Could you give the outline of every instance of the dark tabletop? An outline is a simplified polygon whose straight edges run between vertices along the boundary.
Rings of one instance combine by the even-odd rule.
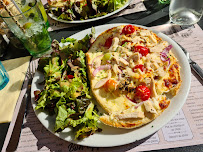
[[[145,11],[136,13],[115,18],[107,19],[105,19],[98,21],[87,23],[81,24],[77,24],[77,26],[69,28],[51,32],[50,33],[51,38],[54,39],[61,40],[62,37],[66,37],[70,36],[75,33],[91,27],[105,24],[118,23],[128,23],[146,26],[148,27],[160,25],[167,23],[169,23],[169,9],[168,5],[158,3],[158,0],[146,0],[144,1],[145,7],[148,9]],[[11,44],[7,46],[7,48],[6,52],[4,56],[0,58],[1,62],[3,60],[15,58],[20,57],[28,56],[29,54],[26,49],[21,48],[20,49],[18,44],[18,48],[15,48],[16,44]],[[203,152],[203,145],[194,145],[196,146],[191,146],[176,148],[161,150],[155,150],[152,152]],[[1,150],[7,133],[8,128],[10,123],[2,123],[4,124],[0,124],[0,148]],[[198,23],[201,28],[203,29],[203,18],[201,18],[201,19]]]

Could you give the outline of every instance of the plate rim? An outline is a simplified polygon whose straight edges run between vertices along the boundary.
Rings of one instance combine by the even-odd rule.
[[[142,136],[139,136],[136,138],[131,139],[126,141],[127,140],[122,141],[122,143],[111,143],[107,145],[103,143],[97,144],[96,145],[94,140],[94,144],[91,144],[92,141],[91,136],[87,138],[82,141],[77,141],[69,140],[62,138],[61,138],[60,133],[54,133],[50,128],[46,127],[43,121],[38,116],[39,111],[34,111],[37,117],[44,127],[50,131],[50,132],[62,139],[71,143],[73,143],[84,146],[97,147],[112,147],[124,145],[132,143],[136,141],[138,141],[150,136],[159,130],[165,125],[178,113],[185,103],[189,93],[191,83],[191,71],[189,63],[185,55],[182,50],[176,43],[176,42],[166,35],[160,32],[141,25],[131,24],[140,27],[151,30],[163,39],[167,40],[169,43],[173,45],[175,49],[175,53],[179,53],[178,54],[178,58],[179,58],[184,61],[180,63],[183,63],[185,67],[183,69],[181,68],[182,73],[184,69],[188,72],[190,73],[185,76],[183,76],[185,80],[187,77],[187,82],[185,82],[183,87],[183,82],[181,85],[182,90],[180,90],[180,91],[184,90],[185,92],[183,97],[181,97],[181,101],[171,115],[167,116],[167,121],[163,122],[162,123],[157,125],[157,127],[150,127],[150,124],[159,123],[159,119],[166,113],[165,111],[170,112],[168,111],[172,109],[167,108],[162,114],[154,120],[151,122],[137,129],[140,130],[144,130],[141,128],[147,128],[152,130],[148,133],[143,133],[146,135]],[[98,35],[102,33],[101,29],[104,31],[113,27],[115,27],[121,25],[126,25],[130,23],[117,23],[115,24],[106,24],[98,26],[95,27],[96,34]],[[81,38],[81,34],[86,35],[86,33],[90,33],[91,29],[92,28],[89,28],[82,31],[76,33],[70,36],[71,37],[77,37],[79,34]],[[34,81],[33,81],[31,89],[31,99],[33,110],[36,105],[34,101],[34,94],[33,85]],[[131,130],[131,132],[136,132],[137,128]],[[177,97],[176,95],[172,100]],[[175,55],[177,58],[177,54]],[[168,105],[171,106],[171,105],[172,104]],[[90,141],[90,142],[87,141],[91,140]]]
[[[116,14],[117,13],[118,13],[126,8],[133,0],[129,0],[124,6],[114,11],[103,16],[90,19],[84,20],[75,20],[71,21],[59,19],[57,19],[57,17],[51,13],[48,13],[48,16],[54,20],[57,21],[64,23],[71,24],[77,24],[91,22],[106,18]]]

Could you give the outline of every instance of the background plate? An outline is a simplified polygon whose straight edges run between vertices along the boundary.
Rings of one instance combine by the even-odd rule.
[[[151,135],[157,131],[171,120],[179,111],[182,107],[186,100],[190,88],[191,76],[191,72],[189,64],[187,59],[185,55],[179,46],[170,38],[164,34],[153,30],[158,36],[172,44],[173,46],[172,52],[174,53],[178,60],[181,67],[181,72],[182,84],[180,90],[176,96],[172,98],[169,106],[159,117],[150,123],[139,128],[135,129],[120,129],[111,127],[101,124],[103,130],[101,133],[97,133],[81,141],[74,141],[74,135],[68,127],[60,133],[54,133],[53,131],[55,120],[54,116],[50,116],[46,113],[39,110],[35,111],[36,115],[40,121],[44,126],[46,128],[51,132],[57,136],[67,141],[81,145],[96,147],[110,147],[122,145],[131,143],[142,139]],[[32,103],[34,109],[36,105],[34,101],[34,91],[42,88],[38,83],[43,81],[43,75],[37,71],[33,79],[31,91]],[[97,36],[104,31],[110,28],[121,25],[127,25],[124,23],[112,24],[103,25],[95,27],[96,32],[96,36]],[[71,36],[73,38],[80,39],[87,34],[91,33],[91,29],[87,29]],[[150,29],[146,27],[139,26],[147,29]],[[140,25],[136,25],[134,26],[138,26]]]
[[[57,17],[51,13],[48,13],[49,16],[53,19],[60,22],[67,23],[83,23],[90,22],[98,20],[105,18],[106,18],[115,14],[126,8],[131,2],[133,0],[129,0],[124,6],[119,9],[118,9],[113,12],[109,13],[106,15],[100,17],[84,20],[78,20],[70,21],[59,19],[57,19]]]

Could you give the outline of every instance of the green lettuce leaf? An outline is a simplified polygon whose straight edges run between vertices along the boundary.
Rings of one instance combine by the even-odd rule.
[[[45,90],[41,92],[39,100],[37,102],[37,107],[36,105],[35,110],[37,110],[41,108],[44,109],[47,104],[47,90]]]
[[[58,107],[58,113],[56,117],[55,126],[54,131],[58,131],[59,129],[63,130],[66,126],[65,127],[65,122],[68,116],[68,113],[65,105],[62,105]]]

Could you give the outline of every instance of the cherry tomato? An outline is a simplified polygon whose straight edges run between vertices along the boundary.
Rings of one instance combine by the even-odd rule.
[[[131,34],[135,32],[135,29],[133,25],[128,25],[124,26],[124,27],[122,31],[122,34],[127,34],[125,35],[130,34]]]
[[[147,47],[141,46],[134,46],[133,48],[132,46],[132,51],[135,52],[139,52],[142,56],[146,56],[149,52],[149,49]]]
[[[143,85],[139,85],[136,89],[136,91],[135,95],[139,97],[140,97],[141,100],[144,101],[149,99],[150,97],[150,93],[151,95],[149,88]]]
[[[105,47],[110,48],[110,47],[112,44],[112,39],[114,38],[110,37],[106,40],[105,45]]]
[[[116,88],[117,82],[115,80],[111,79],[109,79],[104,86],[107,92],[108,91],[112,91],[116,90]]]
[[[144,65],[140,64],[136,65],[133,69],[132,68],[133,72],[135,72],[135,69],[139,68],[143,73],[144,69]]]
[[[73,79],[75,77],[72,75],[68,75],[66,76],[70,79]]]

